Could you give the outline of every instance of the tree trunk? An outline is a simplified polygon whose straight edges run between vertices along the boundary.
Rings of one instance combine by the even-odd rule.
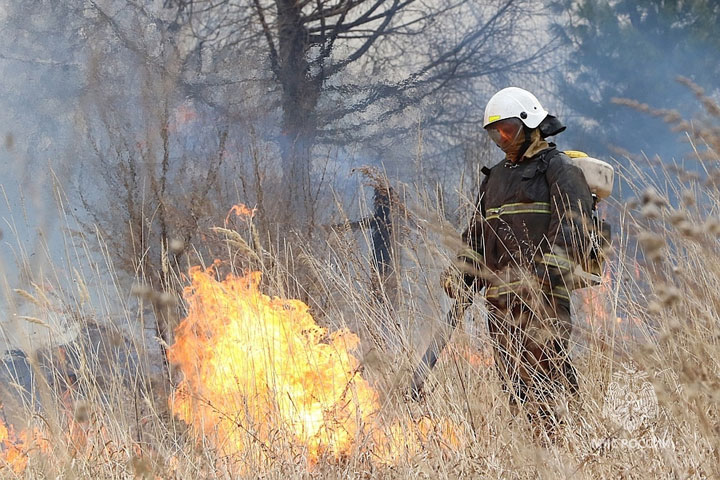
[[[276,0],[278,9],[278,73],[282,89],[283,126],[281,137],[281,146],[283,183],[287,205],[286,212],[292,216],[291,223],[304,223],[311,219],[313,209],[311,191],[311,151],[315,142],[317,125],[316,110],[322,81],[311,75],[308,55],[310,46],[308,33],[302,23],[301,13],[295,0]]]

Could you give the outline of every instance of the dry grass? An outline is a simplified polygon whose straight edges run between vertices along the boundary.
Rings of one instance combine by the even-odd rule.
[[[370,242],[368,231],[330,230],[325,241],[287,249],[263,244],[250,219],[224,224],[214,232],[227,240],[227,255],[220,269],[229,271],[241,264],[262,271],[264,292],[285,297],[297,287],[295,273],[301,264],[316,320],[331,330],[346,326],[361,336],[362,373],[381,394],[380,429],[398,419],[448,419],[464,440],[460,446],[449,448],[444,435],[433,436],[418,449],[389,465],[376,459],[370,437],[359,437],[353,454],[339,459],[326,458],[309,468],[302,451],[286,436],[250,449],[243,455],[227,459],[209,436],[197,437],[169,412],[168,399],[178,374],[164,370],[156,340],[146,327],[146,302],[159,302],[175,313],[174,300],[138,286],[132,293],[115,278],[110,260],[91,254],[90,240],[76,244],[75,258],[88,264],[78,271],[58,266],[43,278],[38,272],[34,291],[17,291],[14,301],[27,303],[32,313],[17,317],[16,322],[30,322],[55,337],[67,325],[81,333],[61,348],[37,348],[23,344],[28,361],[5,362],[3,398],[5,418],[18,432],[35,431],[27,438],[4,441],[0,473],[5,478],[386,478],[707,478],[720,476],[720,421],[718,409],[720,386],[720,219],[720,190],[714,174],[718,156],[706,128],[701,137],[689,138],[706,146],[692,161],[698,175],[678,175],[676,169],[637,158],[621,169],[624,185],[634,190],[636,200],[606,206],[616,231],[605,285],[575,294],[574,355],[580,375],[582,403],[568,406],[565,429],[551,442],[535,439],[523,414],[512,415],[488,357],[488,344],[482,302],[478,299],[432,375],[425,398],[416,404],[406,398],[410,372],[448,305],[437,279],[459,241],[434,201],[418,189],[402,198],[406,215],[397,224],[400,256],[392,282],[377,278],[367,254]],[[629,432],[614,422],[607,390],[631,362],[640,372],[632,378],[651,383],[659,413]],[[35,375],[31,392],[21,387],[28,382],[18,365]],[[27,466],[13,471],[12,452],[27,460]]]

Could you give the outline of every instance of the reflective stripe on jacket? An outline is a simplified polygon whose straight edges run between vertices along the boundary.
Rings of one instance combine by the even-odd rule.
[[[497,300],[508,294],[514,294],[521,290],[523,281],[515,281],[513,282],[505,283],[488,287],[485,293],[485,297],[489,300]],[[547,286],[542,286],[542,292],[547,295],[569,301],[570,299],[569,291],[564,287],[560,285],[557,285],[551,288]]]
[[[512,280],[521,276],[512,274],[512,269],[520,269],[539,275],[548,274],[552,284],[547,293],[558,298],[568,299],[567,286],[559,284],[566,273],[574,271],[576,265],[583,262],[583,256],[588,249],[588,234],[584,224],[591,218],[592,196],[582,171],[563,154],[552,146],[514,165],[503,160],[490,169],[480,188],[478,205],[462,238],[474,255],[464,254],[475,267],[480,260],[487,274],[479,284],[487,287],[486,296],[490,302],[519,283]]]

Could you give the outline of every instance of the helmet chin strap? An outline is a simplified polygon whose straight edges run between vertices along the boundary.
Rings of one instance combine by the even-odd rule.
[[[523,157],[523,156],[528,149],[532,142],[532,133],[533,129],[530,128],[523,124],[524,140],[517,154],[515,159],[510,159],[514,163],[518,163]]]

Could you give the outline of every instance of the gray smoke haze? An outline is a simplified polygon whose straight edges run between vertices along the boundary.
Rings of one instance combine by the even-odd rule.
[[[241,196],[251,205],[256,199],[251,188],[243,192],[242,178],[252,178],[251,161],[259,151],[269,159],[279,154],[280,118],[276,89],[265,64],[235,63],[222,48],[214,59],[200,48],[198,57],[171,51],[170,47],[192,51],[195,45],[167,41],[174,24],[159,2],[149,2],[145,8],[157,14],[154,21],[142,25],[143,16],[122,0],[53,2],[34,0],[25,2],[4,1],[0,7],[0,77],[1,161],[0,228],[4,234],[0,246],[0,277],[6,277],[8,289],[28,288],[31,277],[52,276],[50,259],[63,268],[76,263],[68,244],[68,228],[78,228],[58,211],[56,189],[61,190],[66,212],[84,216],[80,193],[90,205],[109,201],[106,180],[97,176],[103,158],[111,153],[122,159],[134,150],[144,152],[141,164],[150,169],[163,157],[158,115],[167,114],[174,129],[167,149],[170,160],[169,174],[176,189],[202,178],[218,150],[225,147],[230,164],[222,165],[223,192],[235,192],[228,207]],[[498,161],[501,153],[489,145],[477,120],[491,92],[512,83],[535,92],[550,111],[559,115],[569,129],[556,140],[561,148],[585,150],[599,158],[608,158],[611,146],[668,158],[680,158],[690,150],[663,122],[599,97],[589,110],[587,99],[568,95],[562,82],[582,76],[587,68],[602,72],[604,64],[575,65],[568,59],[573,46],[563,37],[552,37],[551,18],[538,16],[530,25],[518,30],[516,38],[500,38],[482,47],[497,52],[510,41],[521,57],[538,47],[538,35],[529,35],[533,29],[557,40],[539,58],[538,66],[509,75],[499,73],[473,85],[473,90],[426,97],[384,123],[372,125],[374,112],[388,110],[373,106],[354,119],[371,133],[396,131],[398,135],[371,136],[368,143],[343,143],[341,133],[316,149],[317,178],[328,175],[336,179],[333,186],[350,212],[369,193],[362,190],[360,179],[349,176],[352,168],[368,163],[384,168],[393,181],[439,183],[448,193],[455,190],[461,174],[476,171],[477,164]],[[708,57],[717,58],[717,51],[687,48],[674,54],[675,38],[651,38],[654,50],[671,52],[655,60],[650,68],[635,72],[634,85],[645,85],[643,100],[659,107],[682,108],[682,112],[692,116],[701,109],[690,92],[673,79],[679,74],[702,80],[702,72],[691,71]],[[343,108],[340,89],[322,105],[329,110]],[[434,125],[427,118],[469,119],[449,127]],[[150,191],[150,174],[139,182],[139,191]],[[53,280],[68,281],[68,275],[55,275]],[[718,85],[700,84],[715,93]],[[277,165],[264,165],[269,176]],[[243,83],[236,79],[241,72],[247,74]],[[349,122],[336,128],[352,130]],[[6,296],[0,304],[8,312]],[[637,92],[622,88],[617,94]],[[425,144],[418,155],[420,137]],[[474,186],[470,181],[465,186],[470,192]]]

